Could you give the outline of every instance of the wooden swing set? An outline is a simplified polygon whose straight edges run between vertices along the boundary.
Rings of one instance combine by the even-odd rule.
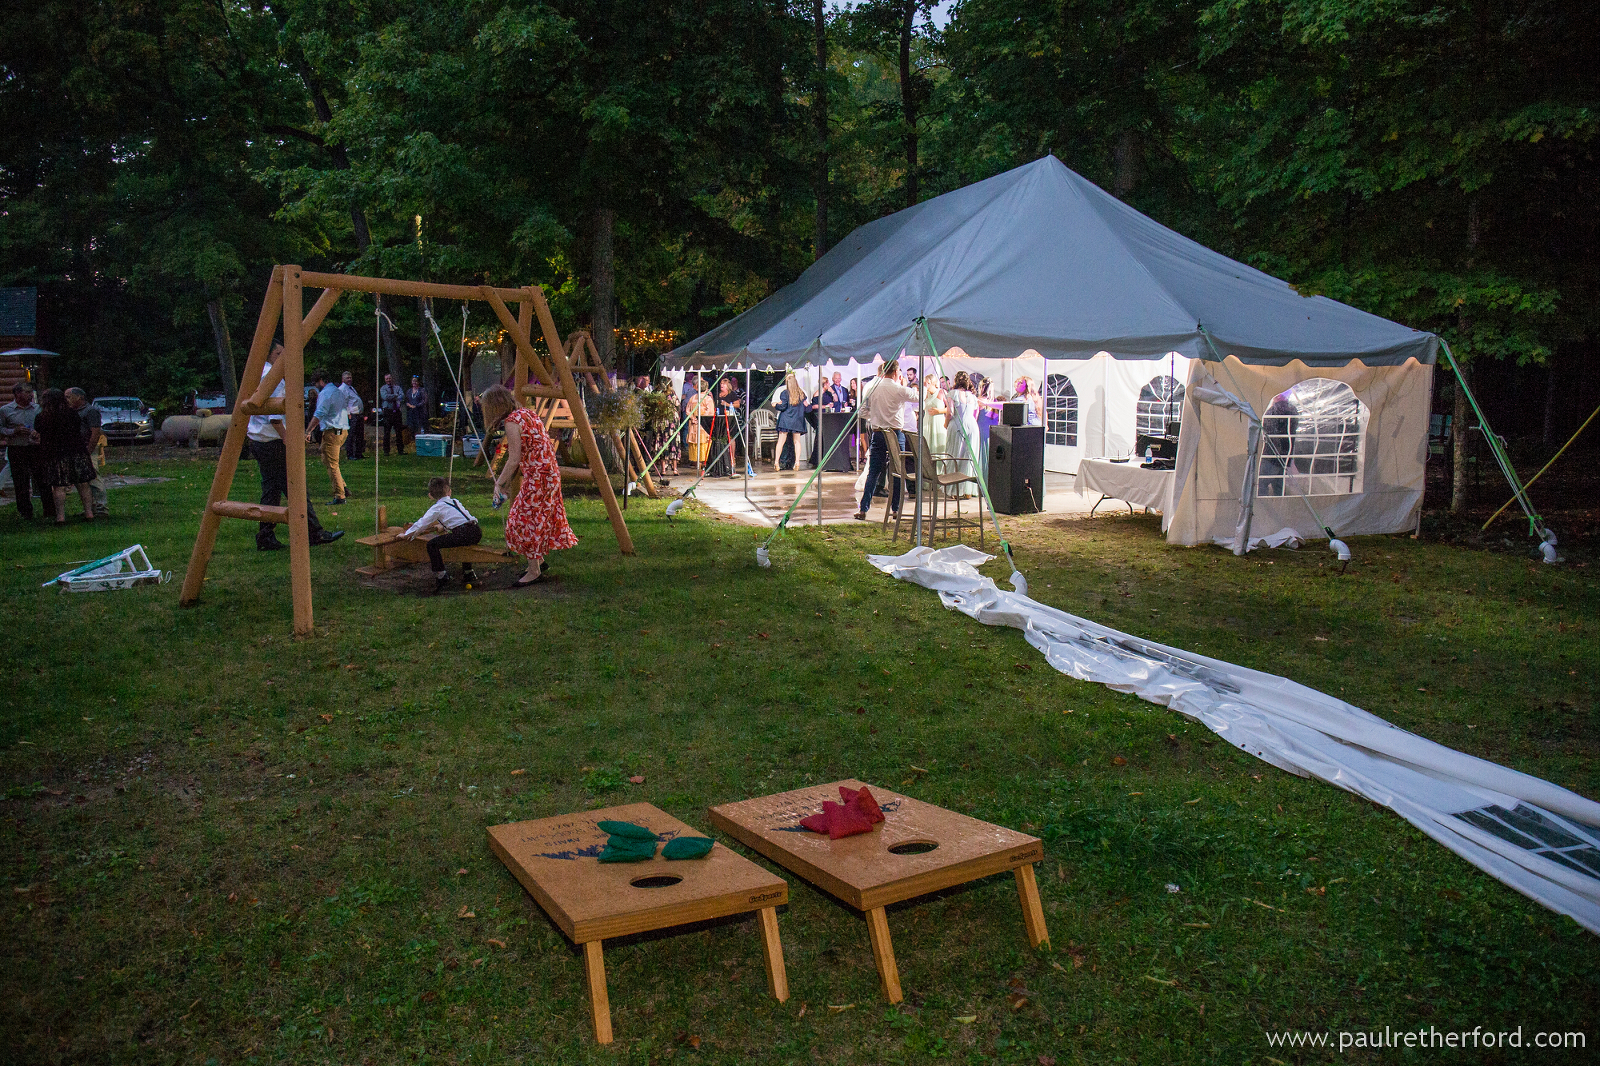
[[[622,554],[633,554],[633,545],[581,397],[567,347],[563,346],[541,287],[530,285],[519,289],[431,283],[303,271],[298,265],[279,265],[273,270],[243,373],[241,385],[180,594],[181,606],[197,604],[222,518],[287,524],[294,633],[310,635],[313,625],[305,456],[304,347],[344,292],[488,302],[517,349],[513,388],[519,404],[531,402],[537,412],[549,416],[564,401],[588,466],[562,468],[562,474],[595,481]],[[252,415],[282,415],[289,491],[283,506],[271,507],[228,499]],[[280,321],[284,353],[264,376],[263,371]],[[532,348],[531,333],[535,316],[550,354],[547,363]],[[597,358],[578,367],[592,381],[607,381]],[[304,287],[323,290],[308,314],[302,314]],[[388,532],[379,513],[379,540]],[[286,392],[280,398],[272,395],[281,382]],[[515,317],[507,305],[519,304]]]

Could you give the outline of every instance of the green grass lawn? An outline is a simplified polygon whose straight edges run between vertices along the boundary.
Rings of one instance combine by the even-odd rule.
[[[350,464],[358,497],[324,521],[353,535],[313,552],[316,636],[292,638],[286,553],[257,554],[248,524],[225,522],[201,606],[179,609],[178,588],[210,479],[210,462],[170,460],[117,468],[177,480],[113,493],[113,521],[54,530],[0,513],[7,633],[0,735],[0,841],[6,860],[0,947],[1,1059],[14,1063],[497,1062],[1322,1062],[1334,1055],[1269,1047],[1267,1031],[1411,1028],[1581,1031],[1600,1042],[1600,941],[1465,864],[1382,808],[1251,759],[1164,709],[1053,673],[1015,630],[986,629],[868,567],[864,553],[889,549],[877,526],[789,532],[759,570],[753,531],[690,509],[672,526],[650,500],[628,510],[638,555],[619,557],[597,499],[568,501],[580,546],[554,556],[554,587],[433,597],[370,584],[354,571],[370,557],[353,539],[371,530],[370,462]],[[1325,551],[1231,554],[1165,546],[1153,517],[1071,521],[1037,517],[1010,522],[1034,598],[1140,635],[1294,678],[1441,742],[1600,797],[1600,589],[1594,571],[1393,538],[1356,539],[1356,563],[1341,576]],[[790,875],[791,903],[779,913],[793,998],[767,998],[753,919],[607,943],[615,1045],[593,1045],[578,954],[488,850],[486,825],[644,799],[703,829],[709,805],[852,775],[1045,839],[1039,879],[1054,950],[1029,951],[1009,875],[890,910],[906,1002],[891,1010],[880,997],[863,918]],[[83,596],[38,588],[62,569],[137,541],[178,579],[165,587]],[[383,466],[391,519],[420,514],[435,461],[406,458]],[[477,487],[463,495],[495,538],[500,518]],[[1517,1053],[1452,1052],[1450,1061],[1502,1061]],[[1540,1061],[1584,1061],[1595,1052],[1523,1053]],[[234,497],[250,498],[256,472],[245,462]]]

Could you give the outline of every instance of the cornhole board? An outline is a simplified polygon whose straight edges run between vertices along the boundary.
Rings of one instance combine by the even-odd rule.
[[[839,786],[859,790],[863,782],[846,780],[714,807],[709,811],[713,826],[865,914],[875,961],[887,1000],[897,1003],[903,998],[885,910],[889,905],[1006,871],[1014,872],[1027,938],[1033,948],[1049,943],[1033,865],[1044,857],[1039,839],[869,785],[887,817],[870,832],[834,840],[800,827],[800,819],[821,811],[824,800],[840,801]]]
[[[781,1003],[789,995],[775,908],[788,902],[787,882],[718,843],[703,859],[666,861],[659,857],[639,863],[599,863],[607,836],[596,824],[606,820],[627,821],[655,831],[662,840],[703,834],[646,802],[489,827],[490,848],[568,937],[583,948],[585,973],[597,1043],[610,1043],[613,1037],[602,952],[602,940],[753,911],[757,911],[769,991]]]

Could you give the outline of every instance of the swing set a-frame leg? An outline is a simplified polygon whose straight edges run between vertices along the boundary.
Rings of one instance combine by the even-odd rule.
[[[240,402],[236,402],[221,452],[185,577],[180,597],[181,606],[193,606],[198,600],[223,516],[215,510],[215,505],[227,500],[236,471],[241,451],[246,445],[246,433],[249,417],[244,399],[254,394],[262,375],[262,369],[271,347],[282,306],[282,267],[276,267],[267,289],[238,392]]]
[[[264,302],[236,403],[184,581],[180,605],[197,604],[223,517],[288,524],[290,579],[295,634],[306,635],[312,631],[313,615],[307,518],[304,423],[304,344],[308,328],[314,329],[333,301],[326,294],[309,322],[303,315],[301,268],[291,265],[275,268]],[[248,419],[255,414],[283,414],[282,431],[287,469],[287,498],[279,508],[228,501],[241,450],[246,446]],[[278,321],[282,320],[284,352],[273,376],[281,371],[285,394],[281,401],[255,399]]]

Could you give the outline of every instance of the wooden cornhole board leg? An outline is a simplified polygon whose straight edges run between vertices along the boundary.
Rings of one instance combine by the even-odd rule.
[[[1031,947],[1038,948],[1049,943],[1048,934],[1033,865],[1018,866],[1014,871],[1027,938]]]
[[[613,1041],[613,1037],[601,941],[597,940],[583,943],[585,976],[596,1040],[600,1044],[608,1044]]]
[[[768,976],[769,990],[777,1001],[784,1002],[789,998],[789,993],[776,910],[773,906],[759,910],[759,919],[762,942],[763,958]]]
[[[898,975],[897,964],[887,923],[886,912],[883,906],[866,911],[866,916],[874,959],[886,997],[890,1003],[899,1003],[903,997]]]
[[[902,1002],[903,994],[885,908],[941,890],[1007,872],[1015,873],[1027,937],[1035,948],[1049,941],[1033,867],[1044,856],[1040,839],[904,796],[886,788],[849,779],[712,807],[709,813],[714,826],[865,915],[882,991],[890,1003]],[[801,816],[842,795],[868,786],[887,817],[868,833],[836,839],[803,831]]]

